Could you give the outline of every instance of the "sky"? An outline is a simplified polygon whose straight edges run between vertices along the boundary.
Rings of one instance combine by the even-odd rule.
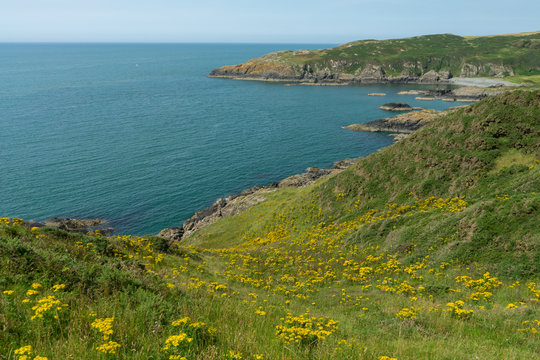
[[[363,39],[386,39],[430,34],[451,33],[458,35],[484,35],[536,31],[540,31],[540,0],[325,0],[149,0],[0,0],[0,42],[236,42],[259,43],[340,43]]]

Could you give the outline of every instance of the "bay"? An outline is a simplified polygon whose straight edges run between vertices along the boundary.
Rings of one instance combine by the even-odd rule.
[[[54,216],[84,218],[107,218],[118,233],[141,234],[155,233],[164,227],[177,226],[197,210],[207,206],[217,199],[256,185],[263,185],[303,171],[309,166],[328,167],[336,160],[367,155],[391,144],[394,140],[385,134],[354,132],[340,128],[348,124],[366,122],[390,115],[377,107],[384,103],[400,100],[414,106],[442,109],[456,104],[439,101],[425,102],[414,100],[414,96],[399,96],[398,91],[422,87],[418,85],[373,85],[340,87],[296,86],[286,87],[282,84],[205,78],[212,69],[223,65],[240,63],[273,51],[322,48],[334,45],[326,44],[0,44],[0,216],[39,220]],[[387,97],[368,97],[371,92],[386,92]]]

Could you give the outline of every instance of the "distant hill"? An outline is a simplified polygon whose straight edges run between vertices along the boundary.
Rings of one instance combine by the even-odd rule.
[[[312,83],[415,83],[434,83],[447,81],[450,77],[475,77],[480,76],[495,77],[540,75],[540,32],[527,33],[472,37],[463,37],[450,34],[430,35],[399,39],[385,40],[366,40],[350,42],[331,49],[287,51],[281,51],[265,55],[242,64],[224,66],[212,71],[208,76],[217,77],[273,81],[294,81]]]

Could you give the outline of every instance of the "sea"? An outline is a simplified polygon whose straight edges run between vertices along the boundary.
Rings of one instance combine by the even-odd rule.
[[[427,87],[418,85],[309,86],[285,86],[281,83],[206,78],[211,70],[223,65],[241,63],[273,51],[326,48],[337,44],[0,44],[0,215],[40,221],[49,217],[106,218],[118,234],[154,234],[166,227],[179,226],[196,211],[210,205],[217,199],[256,185],[265,185],[304,171],[308,167],[329,167],[337,160],[368,155],[393,143],[393,138],[383,133],[352,132],[341,127],[353,123],[361,123],[392,115],[377,108],[386,102],[401,101],[414,106],[441,109],[458,104],[439,101],[422,102],[405,95],[397,95],[397,91]],[[388,93],[385,97],[367,96],[376,92]]]

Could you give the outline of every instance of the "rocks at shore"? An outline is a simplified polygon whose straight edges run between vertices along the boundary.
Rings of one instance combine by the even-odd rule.
[[[178,241],[200,229],[213,223],[222,218],[229,217],[237,215],[255,205],[266,200],[268,194],[274,191],[279,187],[303,187],[313,184],[317,179],[334,174],[339,173],[359,160],[359,158],[355,159],[347,159],[335,162],[330,169],[321,169],[313,167],[309,168],[302,174],[295,175],[282,180],[278,183],[274,183],[264,186],[256,186],[243,191],[239,194],[219,199],[208,208],[198,211],[191,217],[184,222],[182,226],[162,229],[157,235],[158,236],[171,241]]]
[[[201,228],[211,224],[221,218],[234,216],[265,200],[268,193],[272,192],[276,188],[277,184],[272,184],[267,186],[258,186],[244,191],[239,195],[232,195],[225,198],[220,198],[208,208],[198,211],[182,225],[183,231],[182,237],[184,237],[189,235]]]
[[[184,234],[184,229],[181,225],[180,227],[175,227],[162,229],[157,235],[159,237],[172,241],[177,241],[181,240]]]
[[[387,111],[410,111],[414,109],[418,109],[419,108],[414,108],[407,104],[399,102],[391,102],[393,103],[388,103],[383,105],[379,107],[379,109]]]
[[[170,228],[165,228],[156,235],[171,241],[178,241],[203,227],[207,226],[224,217],[228,217],[236,215],[265,200],[268,193],[272,192],[279,184],[273,183],[266,186],[258,186],[245,190],[241,193],[236,195],[232,195],[224,198],[220,198],[209,207],[198,211],[191,217],[184,222],[182,226]]]
[[[82,233],[91,232],[98,230],[105,235],[111,234],[115,229],[109,226],[107,220],[101,219],[82,219],[66,218],[54,217],[46,219],[43,223],[33,222],[28,223],[29,226],[36,226],[40,227],[44,226],[53,227],[70,232],[78,233]]]
[[[279,187],[301,187],[306,186],[315,182],[319,178],[328,175],[332,173],[332,169],[321,169],[314,167],[309,167],[305,173],[294,175],[285,179],[281,180],[279,183]]]
[[[420,90],[411,90],[398,92],[398,95],[420,95],[415,98],[416,100],[431,101],[437,99],[445,101],[475,102],[489,96],[495,96],[500,94],[505,90],[498,88],[483,88],[468,86],[464,87],[460,87],[456,89],[442,89]]]
[[[379,119],[363,124],[353,124],[343,127],[355,131],[384,132],[409,134],[430,122],[445,112],[443,111],[430,110],[422,109],[424,110],[410,112],[405,114],[401,114],[393,117]]]
[[[426,93],[426,91],[422,90],[407,90],[405,91],[401,91],[396,94],[400,95],[422,95]]]

